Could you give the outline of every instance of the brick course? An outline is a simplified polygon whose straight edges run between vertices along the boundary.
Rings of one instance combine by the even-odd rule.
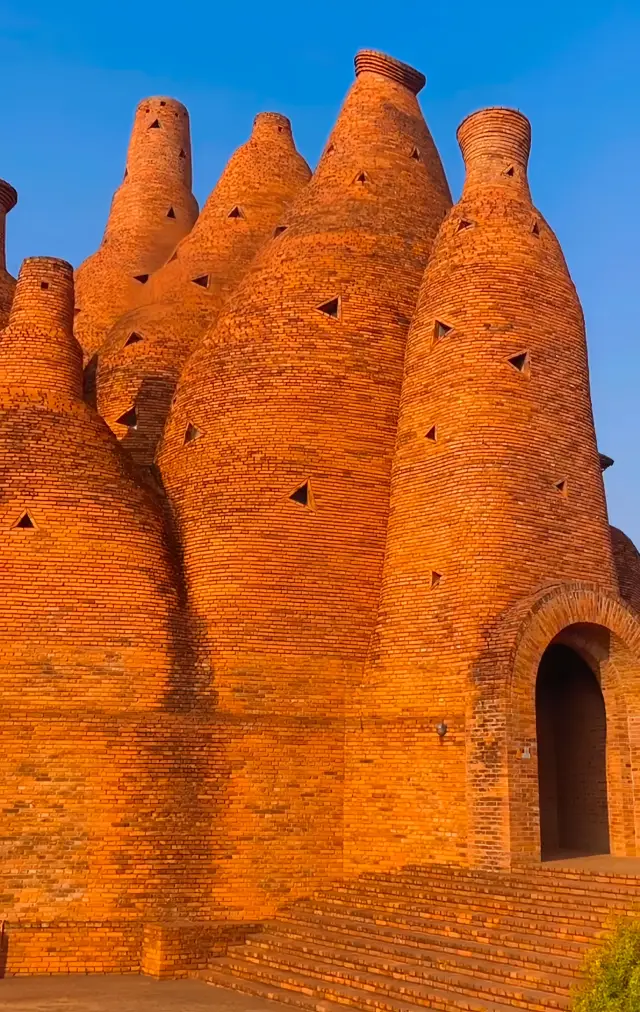
[[[6,224],[6,216],[17,203],[17,194],[14,188],[4,180],[0,180],[0,329],[6,325],[13,297],[15,286],[15,280],[8,272],[6,268],[6,248],[5,244]]]

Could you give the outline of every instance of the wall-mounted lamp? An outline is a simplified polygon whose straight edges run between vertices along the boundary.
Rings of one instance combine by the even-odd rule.
[[[436,725],[436,729],[437,733],[441,739],[445,736],[448,730],[447,724],[443,721]]]

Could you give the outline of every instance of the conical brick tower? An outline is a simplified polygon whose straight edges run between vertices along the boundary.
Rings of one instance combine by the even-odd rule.
[[[136,111],[123,182],[114,195],[104,236],[99,250],[82,263],[76,272],[76,298],[74,331],[87,359],[101,346],[116,320],[136,303],[151,274],[167,260],[178,243],[192,228],[198,213],[197,203],[191,191],[192,179],[191,148],[188,111],[175,99],[157,97],[143,100]]]
[[[176,772],[187,768],[188,749],[180,729],[180,714],[190,707],[193,690],[187,667],[188,641],[182,624],[179,573],[152,493],[135,480],[131,464],[104,422],[82,400],[82,351],[72,335],[73,271],[65,261],[38,257],[23,262],[9,324],[0,337],[0,645],[2,720],[3,861],[5,917],[49,926],[49,941],[33,929],[33,966],[41,947],[53,944],[57,959],[76,945],[86,952],[94,931],[104,944],[101,922],[135,921],[167,905],[181,909],[181,870],[190,848],[180,845],[181,825],[194,826],[187,798],[195,792]],[[127,931],[114,928],[112,959],[127,961]],[[180,848],[180,867],[174,864],[176,843]]]
[[[14,188],[4,180],[0,180],[0,330],[7,324],[15,287],[15,280],[8,272],[6,268],[6,216],[17,203],[17,194]]]
[[[374,622],[384,545],[391,460],[407,330],[433,237],[451,202],[440,160],[416,99],[425,79],[420,73],[380,53],[362,52],[356,57],[356,77],[313,178],[282,221],[280,230],[231,298],[216,328],[205,338],[184,369],[157,457],[183,538],[192,609],[201,628],[201,662],[209,668],[221,711],[229,715],[226,760],[232,768],[218,843],[216,895],[249,917],[265,913],[294,892],[307,891],[341,868],[344,692],[361,665]]]
[[[138,463],[151,465],[181,368],[206,326],[212,326],[228,294],[243,276],[255,254],[278,227],[286,208],[310,177],[310,169],[295,148],[289,119],[276,113],[261,113],[256,117],[251,137],[232,157],[191,232],[182,240],[170,261],[150,278],[141,295],[146,304],[124,315],[114,327],[99,354],[98,385],[98,409],[119,439],[126,439],[126,446]],[[132,408],[135,412],[135,428],[118,420],[131,417]]]
[[[531,201],[527,177],[531,127],[520,112],[497,108],[478,112],[465,120],[457,131],[467,171],[462,197],[440,229],[425,276],[408,340],[392,481],[390,516],[378,626],[361,691],[357,694],[349,737],[346,859],[351,868],[398,866],[407,862],[501,862],[510,849],[508,822],[502,824],[505,787],[495,782],[492,772],[501,762],[506,685],[494,678],[504,660],[493,655],[487,680],[481,663],[501,614],[541,588],[581,580],[615,595],[616,586],[602,478],[592,418],[583,313],[557,239]],[[526,758],[532,753],[516,740],[507,746]],[[385,792],[375,793],[382,778]]]

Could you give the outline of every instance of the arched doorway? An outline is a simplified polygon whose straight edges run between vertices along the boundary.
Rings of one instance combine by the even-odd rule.
[[[541,850],[543,860],[571,855],[604,854],[610,853],[606,760],[606,712],[601,688],[592,670],[576,651],[561,643],[552,643],[545,651],[540,662],[536,685],[536,713]]]

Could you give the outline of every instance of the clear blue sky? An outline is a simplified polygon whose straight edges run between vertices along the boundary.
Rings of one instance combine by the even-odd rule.
[[[142,96],[164,94],[181,99],[191,111],[196,193],[202,204],[233,149],[246,138],[256,111],[279,110],[291,117],[298,147],[313,166],[352,78],[352,57],[359,47],[379,48],[423,70],[429,80],[421,101],[457,197],[463,172],[455,138],[456,125],[469,112],[484,105],[505,104],[523,109],[534,125],[531,176],[534,199],[559,236],[583,302],[588,326],[593,395],[600,448],[617,461],[606,477],[611,520],[640,544],[640,204],[636,198],[640,159],[640,2],[553,0],[422,0],[321,0],[315,3],[287,0],[169,4],[161,0],[100,2],[0,0],[0,80],[3,102],[0,174],[18,188],[20,203],[7,222],[9,265],[14,274],[24,255],[58,255],[78,264],[99,242],[111,195],[121,178],[133,109]]]

